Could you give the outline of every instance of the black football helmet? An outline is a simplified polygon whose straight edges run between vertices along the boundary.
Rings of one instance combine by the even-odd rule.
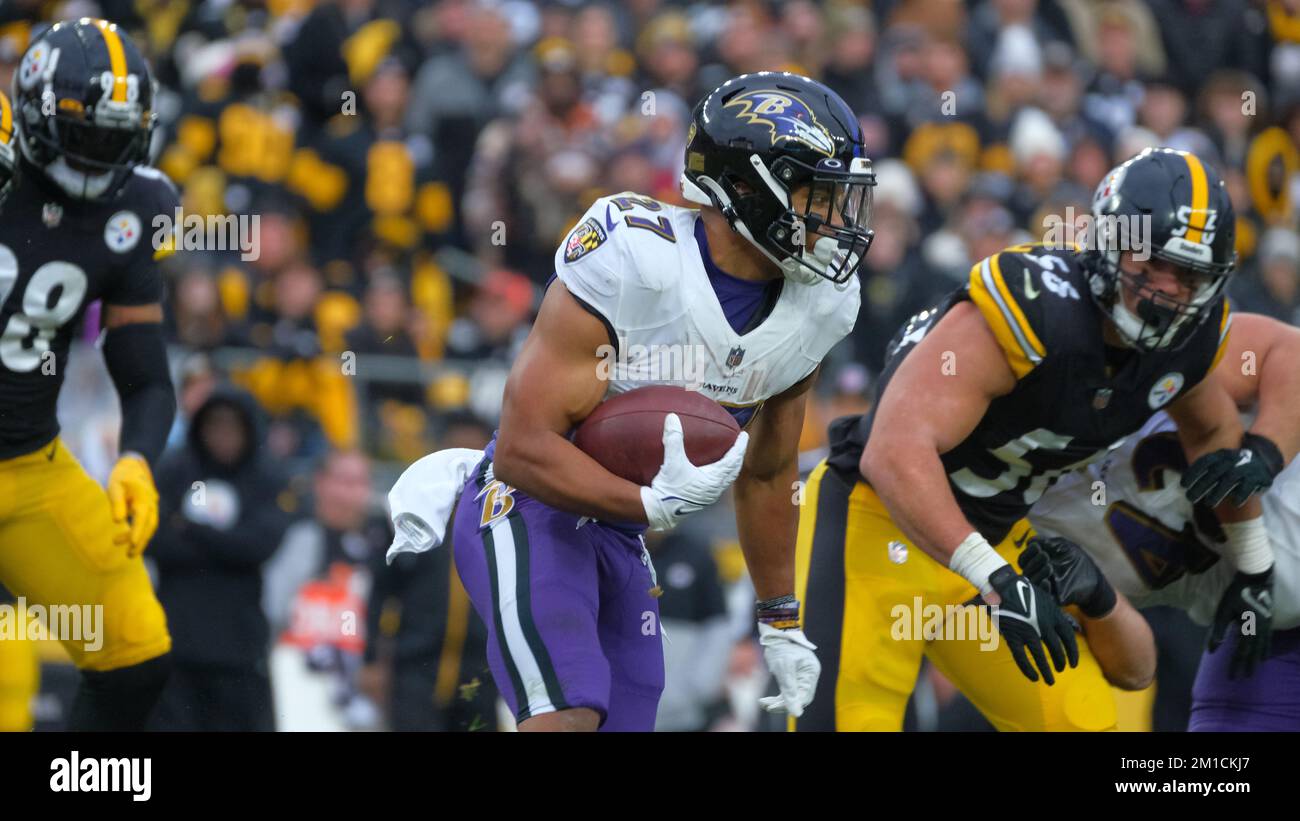
[[[835,92],[810,78],[783,72],[761,72],[739,76],[719,86],[695,106],[689,131],[681,187],[687,201],[718,208],[735,231],[754,244],[792,280],[810,283],[825,278],[844,288],[859,268],[874,236],[869,224],[875,176],[870,161],[863,154],[861,129],[855,115]],[[808,190],[795,200],[795,190],[806,184]],[[817,237],[811,252],[807,248],[807,239]]]
[[[17,169],[17,159],[15,149],[16,142],[13,111],[9,98],[0,90],[0,204],[7,197],[14,181]]]
[[[147,163],[150,140],[156,117],[153,109],[156,87],[149,66],[129,36],[113,24],[103,20],[84,18],[54,25],[28,47],[14,76],[13,100],[17,115],[20,151],[24,157],[70,196],[82,199],[109,199],[121,188],[136,165]]]
[[[1112,170],[1099,184],[1092,203],[1095,239],[1083,253],[1083,266],[1088,275],[1091,293],[1128,344],[1141,351],[1179,350],[1214,310],[1238,261],[1235,249],[1235,212],[1224,183],[1213,168],[1189,152],[1150,147]],[[1144,252],[1175,265],[1196,278],[1191,298],[1184,302],[1149,288],[1144,276],[1123,271],[1119,265],[1122,250]],[[1127,289],[1138,296],[1136,314],[1125,306],[1120,289]]]

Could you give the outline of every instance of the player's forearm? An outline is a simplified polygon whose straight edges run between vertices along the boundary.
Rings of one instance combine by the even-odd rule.
[[[552,431],[532,431],[520,433],[502,431],[497,440],[493,464],[493,475],[497,479],[552,507],[581,516],[588,516],[609,522],[645,523],[647,518],[639,486],[609,472],[568,440]]]
[[[863,475],[873,487],[890,513],[893,521],[916,546],[945,566],[949,566],[955,549],[975,530],[957,505],[936,448],[921,441],[901,441],[900,443],[875,447],[869,442],[861,463]]]
[[[107,369],[119,395],[122,413],[120,452],[137,452],[151,465],[155,465],[164,448],[174,419],[176,404],[160,325],[156,323],[135,323],[112,328],[106,333],[103,354]]]
[[[792,460],[771,476],[758,476],[749,471],[742,470],[734,485],[738,535],[757,598],[761,601],[794,593],[794,553],[799,521],[799,509],[794,503],[794,487],[798,477],[797,462]]]
[[[1258,378],[1258,400],[1257,415],[1250,429],[1252,433],[1268,438],[1281,452],[1285,463],[1289,464],[1300,450],[1300,388],[1300,346],[1300,334],[1290,333],[1270,347],[1262,363]]]
[[[1157,655],[1153,634],[1147,622],[1125,597],[1120,594],[1114,609],[1106,616],[1094,619],[1083,616],[1081,620],[1088,643],[1108,682],[1114,686],[1126,690],[1140,690],[1150,685],[1155,676]]]

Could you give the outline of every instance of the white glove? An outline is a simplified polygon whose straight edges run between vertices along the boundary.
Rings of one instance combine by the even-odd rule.
[[[814,652],[816,648],[799,629],[782,630],[763,623],[758,623],[760,642],[764,649],[764,657],[769,670],[778,684],[780,695],[761,698],[760,703],[764,709],[770,713],[788,712],[796,718],[801,716],[806,706],[812,702],[821,670],[821,665]]]
[[[670,412],[665,418],[663,436],[664,462],[650,485],[641,487],[641,496],[649,524],[655,530],[668,530],[676,526],[683,517],[700,510],[716,501],[735,480],[741,468],[748,441],[748,434],[742,431],[729,451],[719,460],[709,465],[697,466],[690,462],[684,450],[683,432],[679,416]]]

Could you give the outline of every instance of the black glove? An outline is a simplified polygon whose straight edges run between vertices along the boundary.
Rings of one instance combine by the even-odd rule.
[[[1029,660],[1026,650],[1032,654],[1039,670],[1048,686],[1054,684],[1054,677],[1043,652],[1042,645],[1046,646],[1057,672],[1064,672],[1067,656],[1070,667],[1077,667],[1079,654],[1074,632],[1075,622],[1057,606],[1051,595],[1035,587],[1028,579],[1016,573],[1013,567],[1005,565],[989,576],[989,582],[1001,598],[1001,603],[994,610],[995,622],[1022,673],[1031,681],[1038,682],[1038,674]]]
[[[1061,605],[1077,605],[1088,618],[1101,618],[1109,614],[1116,606],[1117,596],[1114,589],[1088,554],[1074,542],[1061,538],[1045,538],[1036,536],[1031,538],[1020,558],[1020,566],[1025,576],[1035,585],[1050,592]]]
[[[1265,437],[1248,432],[1243,438],[1241,448],[1237,450],[1223,449],[1200,456],[1183,474],[1181,483],[1193,505],[1203,501],[1212,507],[1219,505],[1230,493],[1233,503],[1238,507],[1243,506],[1252,494],[1267,490],[1285,465],[1281,453],[1275,444]]]
[[[1250,677],[1259,663],[1268,657],[1271,643],[1273,607],[1272,596],[1273,569],[1257,574],[1236,573],[1219,602],[1208,638],[1207,650],[1214,653],[1224,640],[1226,629],[1241,630],[1229,671],[1229,678]],[[1253,631],[1246,633],[1247,626],[1253,626]],[[1247,618],[1247,614],[1253,614],[1253,618]]]

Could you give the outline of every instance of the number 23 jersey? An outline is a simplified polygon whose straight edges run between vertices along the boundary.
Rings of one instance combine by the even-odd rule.
[[[175,189],[163,174],[151,168],[137,168],[114,199],[103,202],[73,200],[53,190],[40,176],[40,171],[24,163],[18,182],[0,208],[0,460],[35,451],[53,439],[59,431],[55,408],[65,372],[70,343],[88,304],[101,298],[106,305],[139,305],[160,302],[163,288],[156,261],[170,251],[171,244],[155,243],[154,217],[165,214],[170,225],[179,202]]]
[[[954,292],[939,307],[913,317],[890,345],[878,395],[884,397],[894,371],[945,313],[961,300],[971,300],[991,329],[1018,382],[1009,394],[994,399],[972,432],[941,458],[957,503],[968,520],[990,542],[997,545],[1060,476],[1098,460],[1141,427],[1150,416],[1201,381],[1221,355],[1229,327],[1228,305],[1223,300],[1180,351],[1137,354],[1108,349],[1103,334],[1106,318],[1091,297],[1079,253],[1028,245],[1007,249],[973,266],[967,286]],[[837,419],[830,428],[831,466],[850,478],[857,476],[860,457],[871,430],[873,415]],[[934,368],[961,368],[962,350],[945,352]]]

